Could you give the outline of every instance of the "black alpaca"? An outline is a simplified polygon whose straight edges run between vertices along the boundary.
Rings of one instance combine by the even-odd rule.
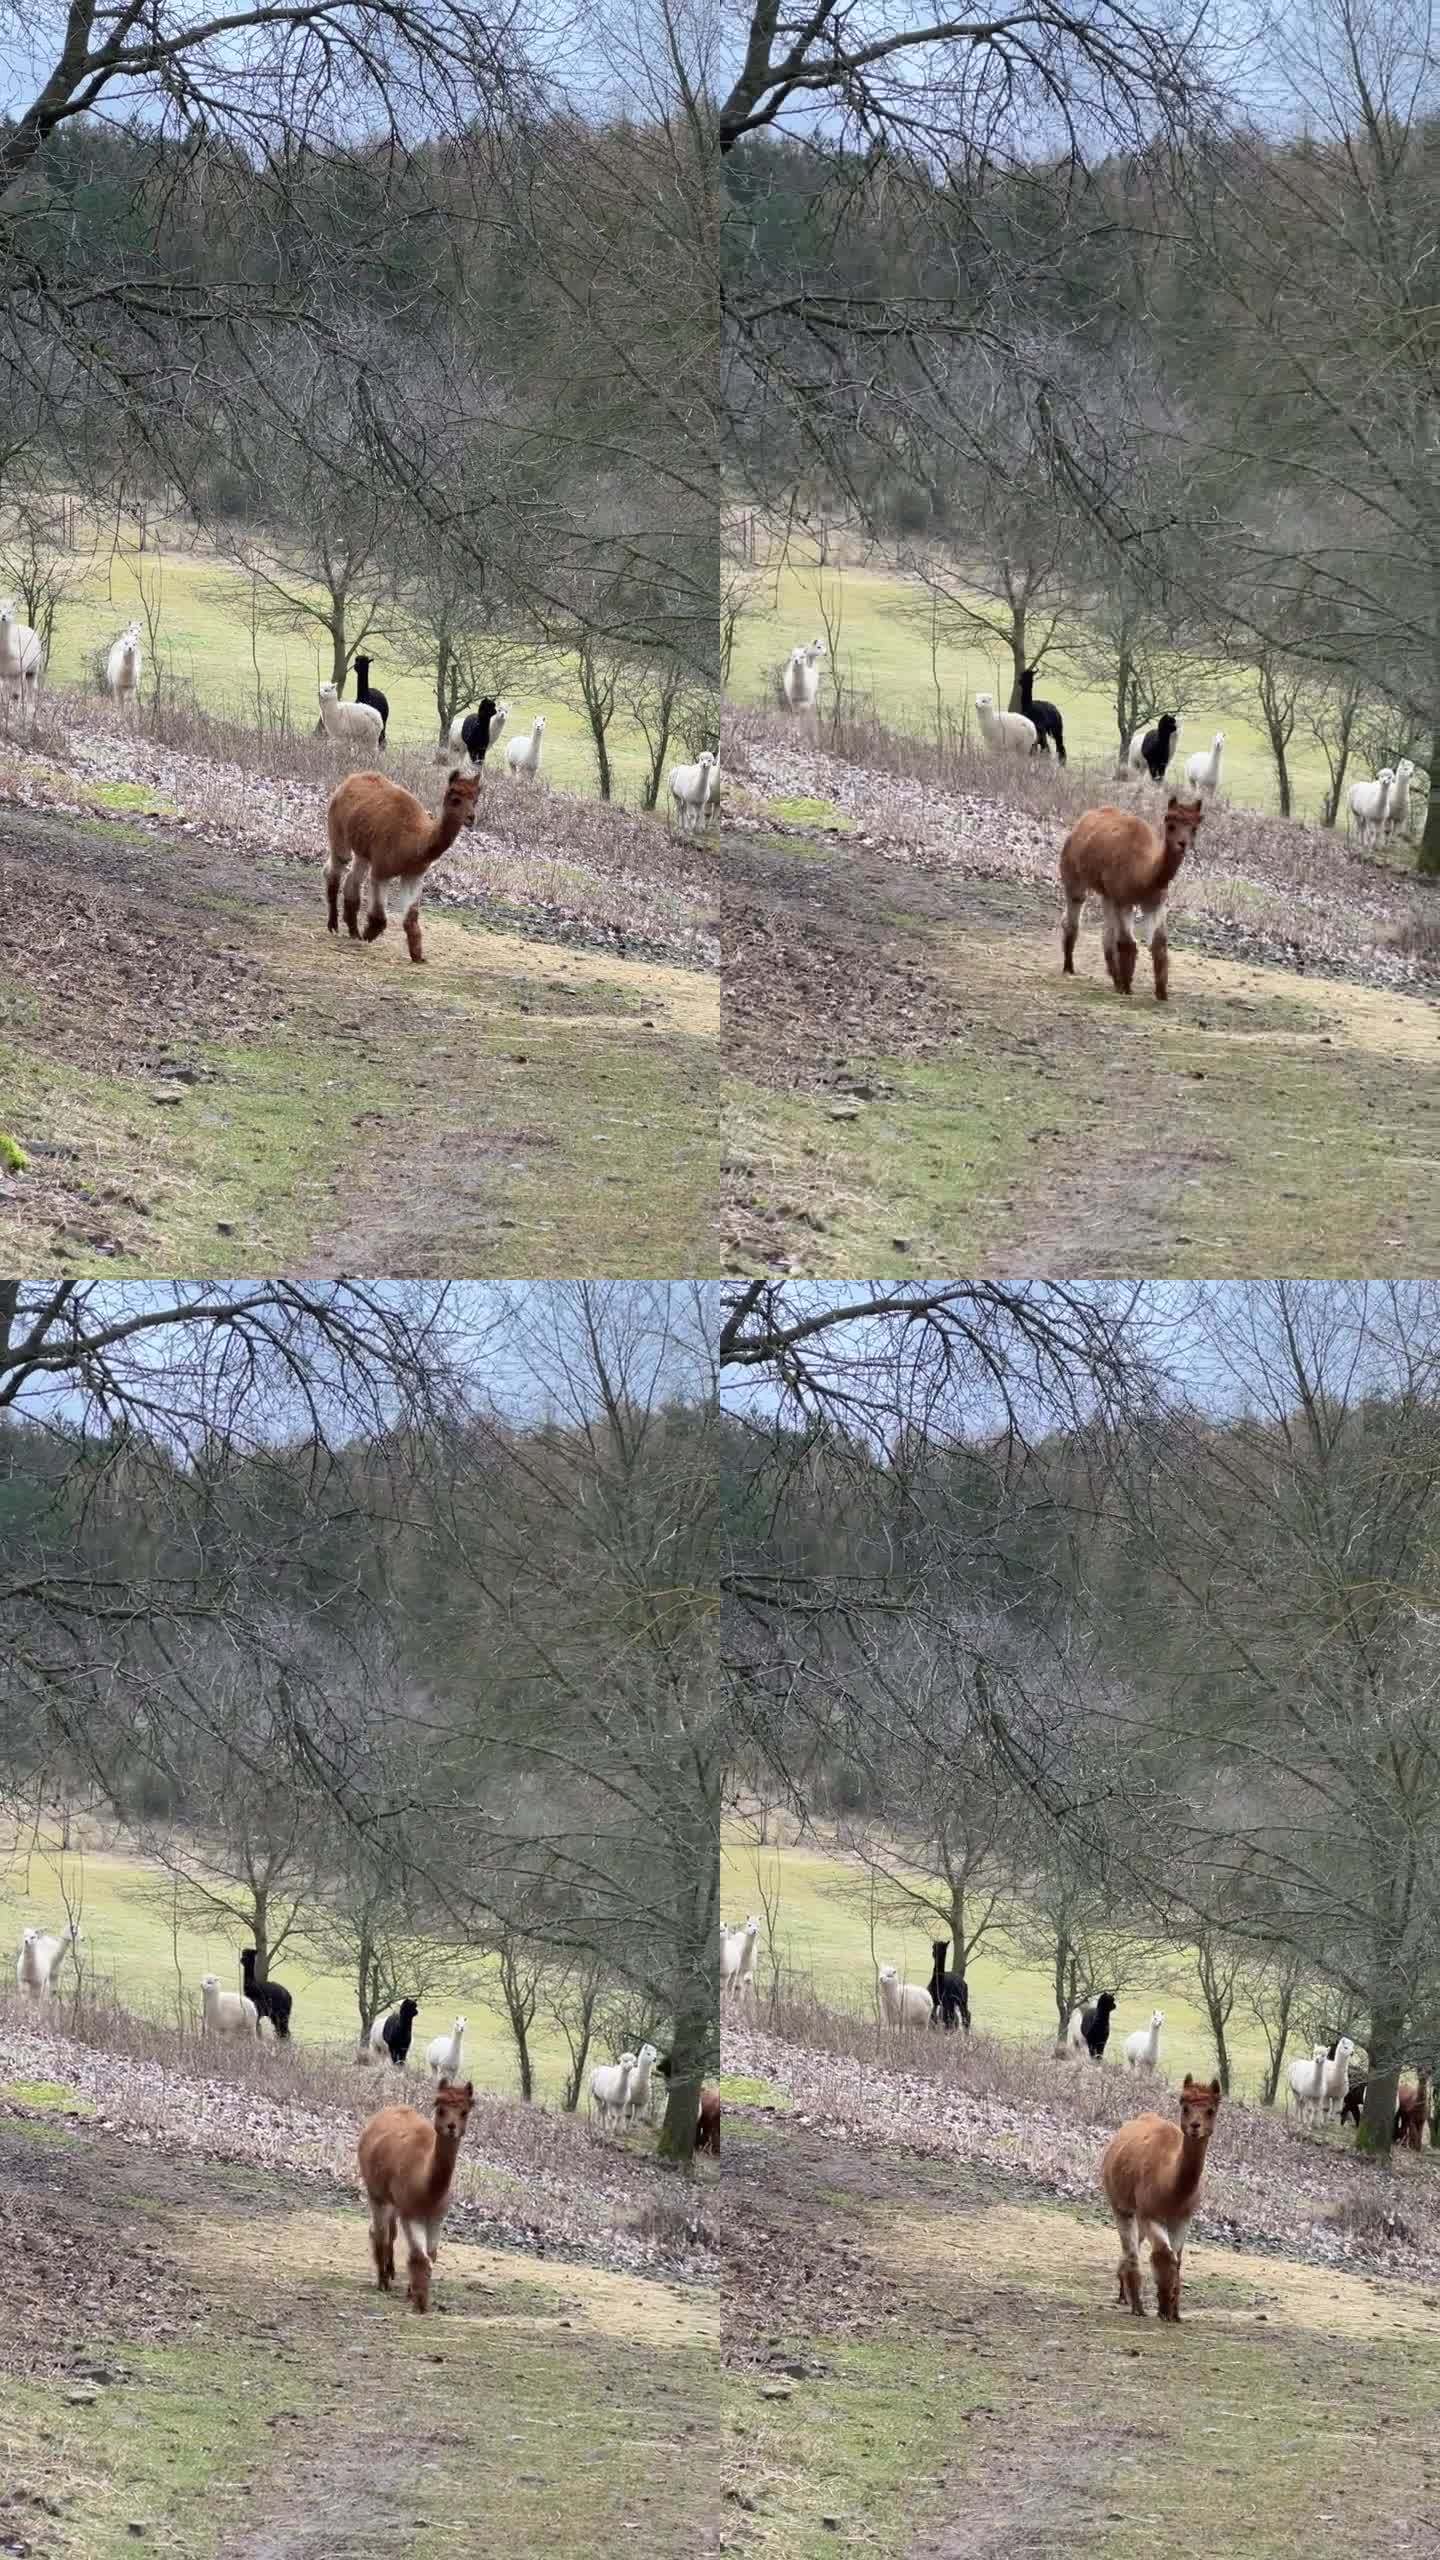
[[[490,727],[498,706],[492,698],[484,697],[475,711],[467,715],[461,726],[461,735],[466,752],[472,764],[482,765],[490,742]]]
[[[1167,713],[1161,716],[1156,725],[1146,732],[1141,742],[1140,754],[1153,782],[1161,783],[1173,755],[1180,724],[1175,716]]]
[[[1116,2005],[1116,1996],[1106,1992],[1081,2011],[1081,2035],[1092,2059],[1098,2063],[1102,2059],[1109,2037],[1112,2014]]]
[[[1067,762],[1062,716],[1057,706],[1048,700],[1036,700],[1033,695],[1034,669],[1026,668],[1020,677],[1020,711],[1031,720],[1037,731],[1037,751],[1046,753],[1053,738],[1058,762],[1063,765]]]
[[[1365,2080],[1351,2084],[1343,2100],[1340,2121],[1342,2127],[1347,2122],[1354,2122],[1358,2129],[1362,2114],[1367,2085]]]
[[[356,683],[356,699],[379,712],[382,722],[379,744],[385,746],[388,726],[389,706],[387,696],[377,687],[372,687],[369,680],[371,661],[369,657],[357,654],[354,660]]]
[[[385,2019],[382,2030],[383,2041],[396,2068],[403,2068],[411,2046],[414,2019],[418,2013],[419,2003],[408,1997],[401,2001],[397,2009]]]
[[[277,1981],[255,1979],[256,1951],[252,1946],[241,1950],[240,1960],[244,1995],[253,2002],[260,2018],[270,2018],[277,2040],[288,2040],[290,2032],[290,2017],[293,2004],[291,1991]]]
[[[933,1965],[929,1988],[932,2005],[932,2025],[939,2019],[946,2029],[952,2031],[961,2023],[968,2035],[971,2029],[971,2018],[965,1974],[946,1970],[949,1940],[942,1939],[932,1942]]]

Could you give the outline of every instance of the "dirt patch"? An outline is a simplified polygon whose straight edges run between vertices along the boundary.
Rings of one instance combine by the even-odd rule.
[[[0,2372],[19,2377],[66,2376],[78,2386],[115,2379],[112,2346],[183,2341],[204,2329],[214,2305],[177,2267],[164,2242],[164,2214],[182,2190],[165,2163],[127,2156],[120,2146],[58,2132],[51,2118],[39,2123],[27,2112],[6,2107],[0,2114],[0,2246],[7,2269],[5,2322],[0,2325]]]

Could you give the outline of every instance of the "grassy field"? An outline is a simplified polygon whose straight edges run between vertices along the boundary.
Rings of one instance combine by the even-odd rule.
[[[1211,2560],[1292,2560],[1329,2528],[1353,2555],[1429,2546],[1435,2475],[1433,2413],[1440,2386],[1440,2299],[1415,2287],[1194,2238],[1185,2252],[1185,2306],[1179,2330],[1130,2319],[1115,2307],[1115,2237],[1099,2208],[1056,2208],[950,2164],[853,2150],[832,2129],[823,2143],[780,2118],[745,2144],[731,2209],[758,2213],[768,2227],[754,2257],[765,2270],[729,2331],[738,2361],[731,2385],[727,2496],[746,2513],[745,2549],[790,2560],[861,2548],[881,2560],[979,2560],[1022,2551],[1033,2560],[1150,2560],[1189,2514]]]
[[[771,702],[773,667],[795,644],[821,634],[827,617],[836,630],[835,658],[826,666],[820,708],[833,701],[835,673],[851,695],[872,701],[880,717],[902,729],[933,734],[936,723],[936,671],[947,717],[974,727],[973,696],[984,689],[1006,703],[1011,683],[1008,657],[958,628],[939,646],[932,664],[929,600],[921,587],[879,569],[844,564],[823,569],[802,554],[756,572],[756,597],[737,631],[731,682],[737,700]],[[1237,663],[1226,685],[1210,685],[1179,706],[1185,723],[1181,754],[1208,747],[1217,727],[1225,730],[1225,783],[1231,799],[1261,810],[1279,808],[1274,767],[1262,730],[1251,715],[1252,671]],[[1060,703],[1071,761],[1093,759],[1113,769],[1117,745],[1112,704],[1107,692],[1053,655],[1046,662],[1038,692]],[[1326,783],[1323,760],[1297,737],[1290,762],[1296,816],[1314,814]]]
[[[144,623],[143,600],[156,612],[159,655],[172,681],[191,688],[205,709],[254,721],[257,692],[287,704],[292,724],[304,730],[314,724],[317,685],[331,674],[328,640],[318,627],[287,630],[252,621],[252,585],[244,570],[201,547],[181,527],[168,527],[147,537],[161,546],[138,551],[132,527],[116,550],[99,549],[89,574],[59,611],[50,675],[61,684],[83,682],[95,646],[112,641],[133,614]],[[560,788],[594,794],[594,755],[584,718],[568,697],[568,662],[560,655],[507,666],[502,647],[488,689],[513,704],[506,737],[527,729],[536,713],[545,714],[544,768]],[[433,745],[438,726],[430,680],[424,668],[408,662],[403,639],[371,635],[372,679],[390,700],[390,734],[397,744]],[[643,740],[622,717],[611,732],[618,797],[638,802],[644,770]]]
[[[239,1988],[238,1946],[244,1941],[222,1929],[172,1928],[169,1882],[161,1869],[128,1854],[91,1850],[61,1859],[55,1852],[12,1854],[0,1870],[0,1921],[13,1948],[27,1924],[58,1931],[65,1925],[61,1885],[79,1914],[87,1976],[97,1986],[112,1984],[121,2004],[174,2021],[178,2010],[199,2012],[199,1978],[209,1970]],[[491,1961],[477,1958],[472,1966],[461,1966],[453,1983],[427,1997],[415,2025],[411,2065],[423,2069],[424,2047],[433,2036],[448,2031],[457,2013],[467,2016],[466,2061],[477,2086],[512,2092],[519,2088],[515,2047],[500,2010]],[[275,1959],[275,1972],[294,1993],[293,2037],[305,2045],[353,2047],[359,2024],[353,1987],[342,1976],[322,1970],[289,1946]],[[531,2039],[541,2097],[559,2100],[567,2056],[562,2036],[537,2020]],[[59,1980],[67,1990],[75,1979],[67,1958]]]
[[[0,2546],[42,2560],[104,2560],[138,2548],[184,2560],[362,2560],[411,2549],[534,2560],[562,2548],[580,2560],[604,2560],[641,2528],[655,2550],[695,2549],[711,2493],[716,2310],[690,2287],[445,2237],[436,2285],[444,2316],[418,2320],[372,2285],[363,2212],[291,2174],[166,2157],[76,2122],[48,2121],[27,2091],[0,2091],[0,2163],[19,2257],[0,2365]]]
[[[788,1973],[810,1978],[817,1992],[830,2003],[869,2011],[876,1963],[893,1962],[908,1982],[925,1984],[931,1971],[930,1930],[918,1920],[909,1928],[876,1918],[872,1963],[869,1879],[862,1868],[823,1846],[783,1844],[757,1848],[732,1829],[722,1842],[721,1909],[732,1925],[750,1913],[774,1915],[773,1951]],[[1178,2084],[1186,2070],[1209,2073],[1215,2052],[1208,2022],[1194,1999],[1187,1953],[1178,1949],[1164,1966],[1140,1963],[1116,2010],[1115,2036],[1147,2023],[1153,2005],[1165,2010],[1161,2073]],[[999,2036],[1052,2044],[1057,2023],[1047,1973],[1001,1937],[981,1949],[967,1970],[975,2025]],[[1257,2090],[1267,2057],[1259,2029],[1237,2008],[1228,2035],[1236,2094]],[[760,1965],[764,1980],[768,1947]]]

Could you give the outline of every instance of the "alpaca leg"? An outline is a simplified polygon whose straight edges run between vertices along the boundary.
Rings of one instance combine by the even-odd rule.
[[[1108,974],[1118,989],[1120,982],[1117,955],[1117,945],[1122,928],[1121,911],[1108,899],[1102,902],[1102,951]]]
[[[1156,2283],[1159,2316],[1163,2320],[1178,2322],[1180,2316],[1179,2307],[1181,2258],[1179,2252],[1172,2247],[1169,2233],[1159,2223],[1149,2226],[1152,2262]]]
[[[1168,1000],[1169,975],[1168,958],[1168,937],[1163,909],[1155,919],[1150,938],[1150,944],[1155,996],[1157,1001],[1164,1002]]]
[[[368,874],[368,866],[356,856],[351,861],[344,883],[342,905],[347,932],[350,938],[360,938],[359,914],[362,894]]]
[[[403,914],[403,927],[410,959],[414,964],[423,964],[425,960],[420,917],[420,893],[418,888]]]
[[[1134,2215],[1117,2211],[1114,2216],[1121,2243],[1121,2256],[1118,2273],[1119,2304],[1137,2316],[1145,2316],[1141,2287],[1138,2227]]]
[[[340,888],[348,866],[349,856],[343,842],[337,843],[332,838],[331,849],[325,867],[324,876],[327,899],[327,915],[328,931],[338,934],[339,922]]]
[[[1083,893],[1079,895],[1067,893],[1062,931],[1062,973],[1074,974],[1074,954],[1085,901]]]
[[[1131,930],[1129,913],[1124,907],[1116,907],[1116,924],[1113,952],[1112,976],[1118,991],[1127,996],[1131,994],[1137,957],[1137,943]]]
[[[369,877],[369,890],[368,905],[363,937],[368,943],[382,936],[387,928],[388,920],[385,907],[383,887],[371,870]]]
[[[388,2290],[394,2279],[394,2249],[396,2218],[393,2209],[384,2203],[376,2202],[371,2207],[371,2245],[380,2289]]]

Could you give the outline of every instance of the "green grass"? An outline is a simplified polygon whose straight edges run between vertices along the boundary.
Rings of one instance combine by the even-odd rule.
[[[502,2262],[446,2240],[438,2286],[446,2317],[418,2321],[368,2283],[364,2221],[358,2211],[217,2222],[213,2192],[205,2220],[169,2213],[156,2245],[203,2281],[184,2346],[86,2337],[87,2359],[111,2364],[112,2380],[91,2392],[65,2379],[0,2382],[8,2515],[45,2521],[45,2540],[8,2546],[100,2560],[141,2549],[206,2560],[220,2550],[276,2554],[322,2547],[349,2560],[379,2560],[424,2534],[452,2553],[536,2560],[562,2547],[580,2560],[607,2560],[628,2517],[665,2550],[688,2547],[706,2494],[707,2400],[715,2360],[704,2315],[675,2290],[635,2279],[559,2275],[522,2256]],[[399,2470],[393,2460],[398,2411],[407,2457]],[[227,2335],[226,2301],[240,2314]]]
[[[764,2398],[762,2376],[740,2374],[731,2388],[730,2492],[748,2509],[754,2549],[793,2560],[859,2548],[886,2560],[951,2548],[946,2529],[959,2521],[965,2552],[1085,2553],[1092,2560],[1151,2560],[1174,2517],[1200,2511],[1210,2560],[1294,2560],[1320,2522],[1364,2519],[1355,2550],[1383,2551],[1383,2519],[1423,2511],[1440,2367],[1440,2320],[1407,2291],[1402,2329],[1362,2278],[1191,2242],[1181,2331],[1128,2321],[1114,2309],[1114,2239],[1097,2215],[999,2207],[967,2194],[951,2213],[845,2204],[844,2231],[895,2274],[881,2336],[847,2337],[844,2305],[816,2300],[813,2321],[780,2329],[779,2347],[812,2367],[786,2397]],[[1309,2515],[1290,2489],[1310,2481]]]
[[[851,2009],[868,2009],[873,2001],[868,1878],[859,1866],[826,1849],[785,1845],[753,1849],[733,1830],[721,1842],[721,1909],[732,1925],[769,1902],[775,1914],[774,1943],[787,1970],[811,1979],[821,1995]],[[1132,1989],[1122,1994],[1116,2016],[1116,2038],[1147,2022],[1152,2005],[1165,2009],[1161,2072],[1177,2084],[1186,2072],[1211,2069],[1214,2047],[1209,2025],[1193,1994],[1186,1951],[1176,1949],[1167,1960],[1138,1964]],[[985,1944],[967,1969],[976,2028],[1006,2038],[1053,2041],[1057,2023],[1047,1972],[1003,1938]],[[874,1963],[894,1962],[906,1980],[923,1985],[930,1976],[932,1930],[918,1917],[908,1926],[876,1920]],[[1254,2022],[1237,2009],[1227,2035],[1237,2096],[1258,2089],[1267,2059],[1263,2038]],[[768,1946],[762,1953],[761,1976],[764,1983]]]
[[[768,569],[736,635],[731,685],[737,699],[773,703],[772,669],[796,643],[822,632],[821,599],[837,628],[834,659],[825,662],[820,699],[822,710],[833,701],[836,671],[850,696],[873,702],[881,718],[904,731],[933,732],[937,702],[931,662],[929,604],[922,588],[882,570],[844,565],[823,570],[801,558]],[[1228,795],[1241,804],[1272,811],[1279,807],[1273,765],[1261,726],[1234,702],[1251,691],[1250,672],[1237,664],[1223,692],[1212,682],[1183,704],[1182,756],[1208,746],[1217,727],[1226,731],[1225,782]],[[1039,690],[1062,705],[1070,759],[1114,763],[1118,746],[1109,694],[1052,655],[1045,663]],[[983,689],[1007,703],[1011,681],[1008,657],[957,628],[936,654],[944,709],[957,722],[968,709],[971,736],[975,734],[974,696]],[[1323,759],[1296,741],[1290,764],[1296,815],[1314,814],[1326,783]]]
[[[7,2098],[29,2109],[88,2115],[94,2113],[90,2104],[68,2085],[46,2080],[18,2080],[0,2085],[0,2098]]]
[[[306,731],[317,716],[317,683],[330,677],[330,648],[318,630],[256,630],[252,646],[250,580],[240,568],[195,546],[194,533],[177,526],[161,534],[162,548],[139,553],[129,532],[124,550],[98,559],[83,586],[60,608],[50,676],[67,685],[89,682],[89,661],[97,644],[109,644],[133,613],[142,618],[142,590],[158,603],[159,654],[173,678],[192,687],[204,708],[254,723],[257,683],[265,697],[286,700],[292,725]],[[561,652],[540,660],[537,679],[506,675],[503,649],[488,689],[513,704],[505,738],[527,730],[536,712],[545,713],[544,767],[559,786],[593,795],[596,787],[594,757],[583,715],[565,698],[571,663]],[[398,630],[394,643],[372,633],[373,678],[390,702],[390,733],[398,743],[433,745],[438,726],[429,676],[407,654]],[[646,767],[643,741],[633,725],[620,719],[610,735],[617,797],[638,801]],[[142,684],[148,699],[151,673],[147,663]]]
[[[16,1945],[24,1925],[63,1926],[59,1876],[80,1913],[87,1974],[102,1984],[112,1982],[121,2003],[174,2021],[177,1997],[198,2015],[200,1977],[209,1970],[239,1987],[239,1935],[182,1925],[172,1937],[168,1881],[160,1869],[128,1854],[87,1851],[84,1855],[13,1857],[0,1870],[0,1922]],[[452,1984],[426,1998],[415,2031],[415,2049],[449,2029],[457,2012],[468,2016],[467,2067],[479,2085],[511,2092],[519,2086],[512,2039],[500,2013],[493,1964],[477,1956]],[[343,1976],[312,1963],[299,1948],[285,1947],[274,1966],[295,1996],[293,2035],[300,2044],[353,2046],[359,2022],[353,1989]],[[532,2037],[541,2097],[558,2098],[569,2056],[559,2033],[538,2022]],[[67,1957],[58,1980],[67,1992],[75,1979]]]

